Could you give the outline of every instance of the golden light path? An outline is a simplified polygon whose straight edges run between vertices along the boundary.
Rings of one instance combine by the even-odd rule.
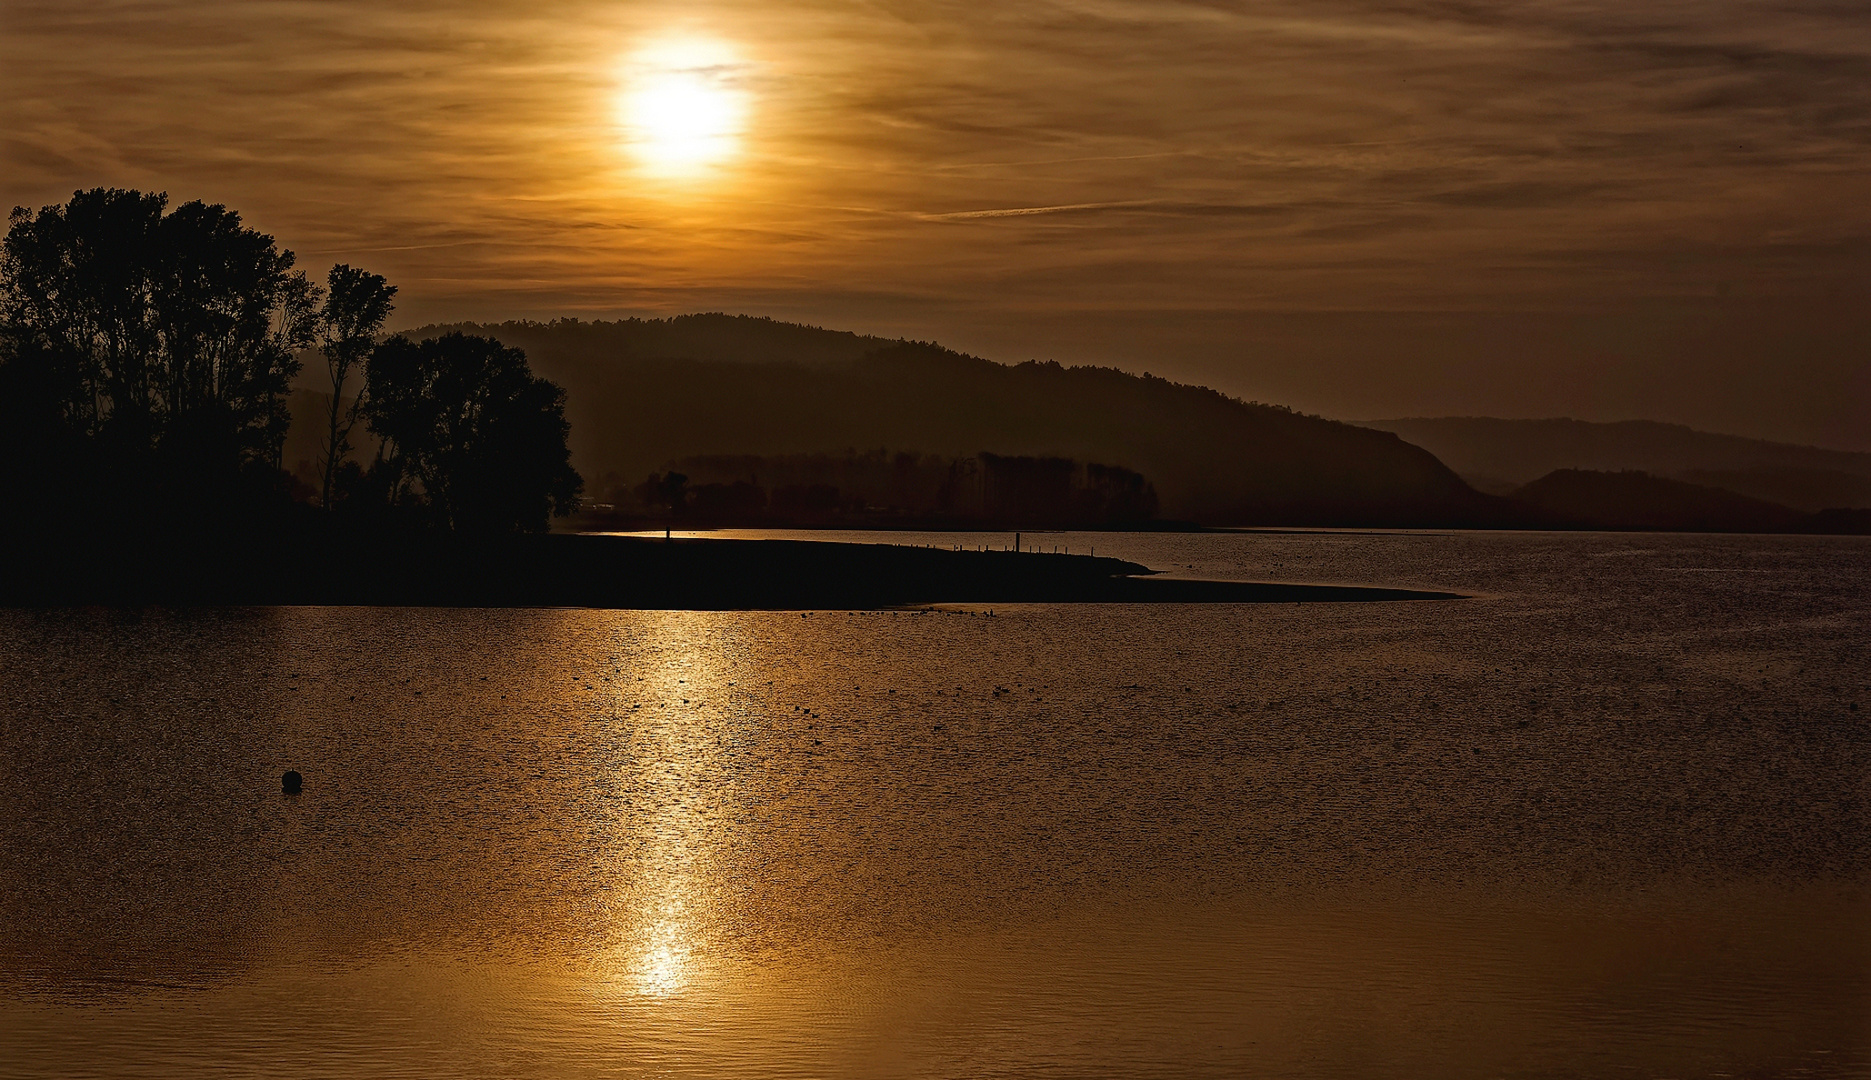
[[[628,149],[644,173],[673,178],[694,178],[737,155],[751,100],[744,84],[745,63],[731,46],[716,39],[671,37],[639,49],[625,64],[619,115]]]
[[[708,896],[720,873],[713,846],[704,842],[720,815],[721,784],[702,781],[721,769],[718,720],[733,683],[732,650],[705,620],[679,612],[646,614],[620,632],[619,654],[643,658],[633,668],[615,668],[607,727],[613,740],[620,794],[628,794],[633,808],[624,821],[616,896],[628,898],[619,909],[612,942],[593,974],[592,990],[602,995],[671,1000],[700,984],[716,985],[719,973],[709,969],[707,948],[699,936],[711,917]]]

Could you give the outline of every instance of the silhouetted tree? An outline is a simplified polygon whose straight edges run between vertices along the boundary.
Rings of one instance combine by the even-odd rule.
[[[1110,523],[1137,524],[1154,519],[1158,509],[1158,497],[1153,485],[1142,474],[1121,467],[1090,463],[1084,467],[1084,487],[1080,495],[1084,504],[1081,515],[1084,520]]]
[[[582,481],[569,464],[564,392],[551,382],[532,376],[524,353],[489,338],[452,333],[417,343],[397,335],[374,348],[367,366],[363,418],[381,443],[372,473],[392,504],[415,508],[446,528],[467,532],[544,531],[552,515],[575,510]]]
[[[319,319],[321,353],[326,364],[331,396],[321,471],[320,503],[330,509],[339,469],[352,448],[349,438],[360,416],[363,404],[362,390],[348,401],[345,397],[352,370],[366,361],[390,312],[397,289],[381,276],[339,263],[329,270],[325,302]]]
[[[653,510],[662,510],[674,515],[680,515],[686,510],[688,499],[688,476],[679,472],[672,471],[665,473],[652,473],[643,484],[638,486],[635,493],[644,506]]]
[[[33,403],[15,403],[38,426],[56,429],[79,464],[69,482],[109,482],[147,498],[187,502],[190,512],[229,508],[243,482],[276,487],[281,448],[289,421],[285,400],[298,364],[293,354],[311,342],[318,292],[270,236],[243,227],[238,213],[193,201],[165,214],[167,195],[103,188],[76,192],[68,204],[12,211],[0,259],[0,360],[8,393],[33,395]]]
[[[1123,467],[1060,457],[1015,457],[988,453],[956,458],[879,449],[838,454],[702,455],[676,459],[669,471],[654,473],[617,501],[632,502],[655,517],[688,516],[712,525],[786,524],[923,526],[1066,527],[1139,526],[1156,518],[1158,494],[1144,475]]]

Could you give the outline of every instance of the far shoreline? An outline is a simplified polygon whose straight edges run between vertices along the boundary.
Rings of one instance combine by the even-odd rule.
[[[1088,603],[1147,604],[1354,603],[1464,599],[1463,593],[1369,586],[1202,580],[1161,576],[1148,566],[1104,556],[1029,551],[959,550],[918,545],[786,539],[696,539],[554,533],[475,539],[435,533],[366,533],[311,530],[254,536],[127,537],[120,535],[14,537],[0,573],[0,603],[10,607],[125,606],[275,606],[565,607],[677,610],[809,610],[876,609],[947,604]]]

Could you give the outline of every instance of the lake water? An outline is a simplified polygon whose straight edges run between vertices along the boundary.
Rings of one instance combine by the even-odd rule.
[[[1203,576],[1433,587],[1474,594],[1451,602],[1229,606],[1027,606],[872,612],[303,609],[0,611],[0,1076],[1025,1077],[1871,1077],[1871,540],[1640,535],[1263,533],[1224,535],[1040,534],[1025,539]],[[890,541],[999,546],[1011,537],[927,535]],[[280,794],[285,769],[305,773],[303,795]]]

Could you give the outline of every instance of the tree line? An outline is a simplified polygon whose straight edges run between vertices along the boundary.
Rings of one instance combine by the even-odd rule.
[[[14,527],[134,520],[150,525],[219,525],[292,516],[293,483],[280,461],[290,418],[285,401],[307,355],[321,359],[330,399],[316,489],[302,500],[344,518],[406,523],[457,532],[540,531],[576,507],[582,482],[570,464],[564,390],[532,374],[524,353],[487,337],[451,333],[420,341],[383,334],[398,290],[382,276],[339,263],[317,285],[270,236],[245,226],[235,210],[195,201],[170,209],[166,195],[103,188],[76,192],[65,205],[13,209],[0,254],[0,452],[10,464],[0,479],[0,505]],[[375,453],[360,461],[352,444],[360,426],[374,437]]]
[[[635,484],[613,473],[598,481],[599,500],[590,507],[593,520],[623,527],[644,523],[727,526],[1135,528],[1156,521],[1158,498],[1152,482],[1131,469],[1056,456],[1023,456],[988,453],[954,456],[878,451],[836,454],[708,455],[683,459]]]

